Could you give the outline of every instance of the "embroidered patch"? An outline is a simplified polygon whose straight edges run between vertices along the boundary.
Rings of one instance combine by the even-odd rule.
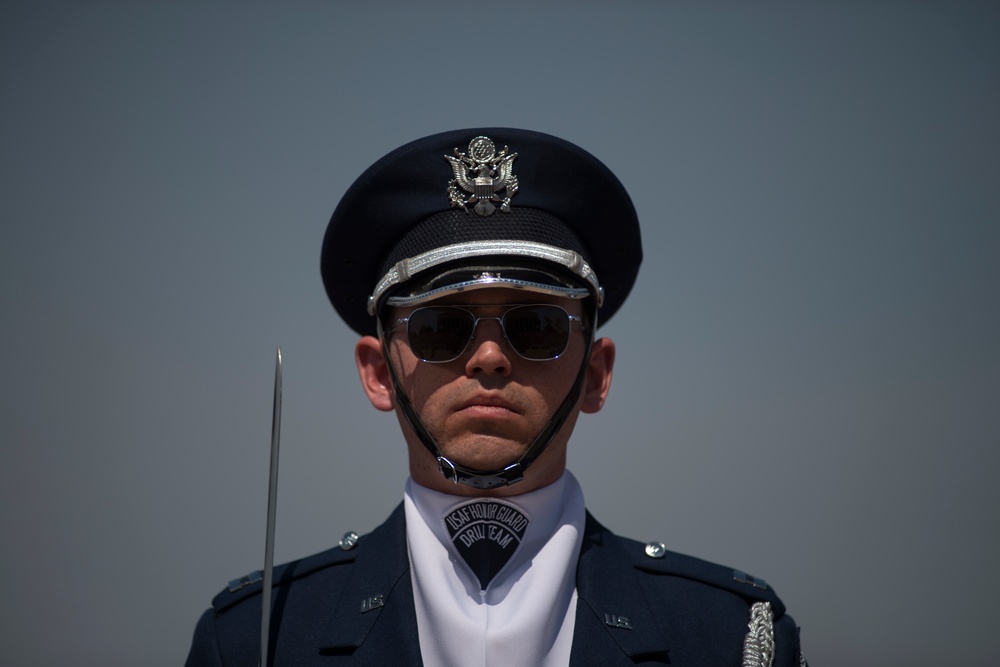
[[[486,590],[492,580],[507,564],[520,546],[530,519],[525,513],[513,504],[499,500],[476,499],[456,506],[445,515],[444,524],[457,551],[481,585],[481,590]]]

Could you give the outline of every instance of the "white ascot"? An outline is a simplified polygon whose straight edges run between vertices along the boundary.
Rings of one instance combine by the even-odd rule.
[[[585,520],[583,493],[576,479],[567,471],[552,485],[521,495],[496,500],[520,510],[530,520],[518,547],[504,567],[492,578],[485,591],[458,551],[445,523],[445,516],[471,499],[433,491],[408,479],[404,499],[408,546],[421,652],[425,666],[496,667],[514,665],[564,666],[569,664],[577,602],[575,579]]]

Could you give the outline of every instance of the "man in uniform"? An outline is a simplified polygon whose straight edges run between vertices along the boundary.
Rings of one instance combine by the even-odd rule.
[[[325,287],[337,313],[361,336],[355,351],[362,387],[375,409],[396,412],[408,451],[410,471],[400,506],[386,522],[364,537],[350,533],[332,550],[275,568],[268,659],[275,665],[581,665],[790,666],[803,664],[796,625],[763,579],[665,550],[661,543],[642,544],[613,535],[586,512],[581,488],[566,467],[567,446],[578,414],[599,412],[609,391],[615,355],[614,344],[594,331],[613,316],[631,290],[642,256],[636,212],[622,184],[599,160],[571,143],[538,132],[492,128],[446,132],[407,144],[374,163],[347,192],[332,216],[323,245],[321,267]],[[253,574],[224,588],[198,623],[187,665],[253,665],[258,661],[262,584]]]

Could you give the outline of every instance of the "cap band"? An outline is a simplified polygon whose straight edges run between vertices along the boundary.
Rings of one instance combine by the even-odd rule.
[[[506,279],[485,273],[479,278],[436,288],[426,293],[404,297],[393,297],[392,302],[397,305],[403,303],[414,304],[454,291],[459,291],[477,286],[510,286],[575,298],[591,295],[595,296],[598,308],[602,305],[604,294],[596,275],[590,266],[578,252],[536,242],[512,240],[466,242],[440,247],[397,262],[378,283],[368,301],[368,315],[375,315],[380,301],[388,290],[408,281],[418,274],[438,266],[455,261],[483,257],[518,257],[538,260],[559,266],[584,282],[590,289],[563,287],[527,281]]]
[[[452,294],[471,291],[487,287],[504,287],[553,296],[576,300],[586,298],[592,294],[587,288],[560,287],[550,284],[498,276],[484,275],[477,278],[453,283],[405,296],[392,296],[385,299],[385,304],[389,306],[402,307],[416,306]]]

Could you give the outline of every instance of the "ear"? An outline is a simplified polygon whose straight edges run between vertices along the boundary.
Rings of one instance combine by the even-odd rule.
[[[583,396],[581,411],[588,414],[598,412],[603,406],[610,389],[613,368],[615,357],[615,347],[613,341],[608,338],[600,338],[593,343]]]
[[[355,349],[355,357],[360,379],[364,390],[373,406],[380,411],[392,411],[394,407],[391,378],[380,341],[372,336],[364,336],[358,342]]]

